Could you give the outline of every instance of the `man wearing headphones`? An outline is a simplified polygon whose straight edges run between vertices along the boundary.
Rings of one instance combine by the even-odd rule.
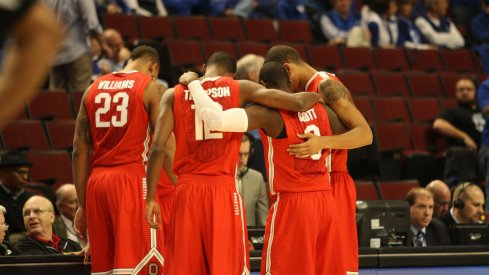
[[[248,167],[249,160],[253,155],[253,145],[254,139],[251,134],[245,133],[242,138],[239,155],[238,168],[238,178],[237,176],[238,189],[243,198],[246,211],[246,220],[247,226],[265,226],[268,213],[268,202],[266,184],[261,173]]]
[[[452,224],[466,224],[483,223],[483,216],[484,212],[483,208],[484,204],[484,195],[480,187],[476,185],[469,182],[465,182],[459,184],[455,189],[452,202],[452,207],[449,212],[443,217],[441,219],[445,224],[448,230]]]

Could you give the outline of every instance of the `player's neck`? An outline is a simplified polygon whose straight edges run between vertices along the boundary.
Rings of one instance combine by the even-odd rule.
[[[301,77],[300,78],[300,86],[299,86],[301,90],[305,90],[306,86],[309,81],[317,72],[314,68],[307,64],[304,65],[300,73]]]

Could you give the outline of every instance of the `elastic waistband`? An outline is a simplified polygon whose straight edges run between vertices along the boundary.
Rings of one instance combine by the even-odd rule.
[[[330,189],[326,190],[311,191],[303,192],[281,192],[277,194],[280,194],[280,197],[289,197],[302,195],[306,195],[323,194],[332,193],[332,190]]]
[[[177,186],[183,184],[219,184],[230,185],[234,186],[236,181],[237,180],[233,177],[229,176],[213,175],[179,175],[178,178],[177,182]]]
[[[132,163],[132,164],[121,165],[117,166],[107,166],[93,167],[91,173],[94,174],[112,172],[118,172],[141,173],[145,174],[146,170],[146,166],[142,164],[136,164]]]

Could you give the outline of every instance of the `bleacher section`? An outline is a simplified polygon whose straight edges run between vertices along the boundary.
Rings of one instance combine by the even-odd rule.
[[[199,71],[206,58],[215,51],[222,50],[229,52],[237,58],[249,53],[265,55],[270,46],[281,43],[295,47],[306,61],[317,69],[335,73],[350,90],[358,107],[374,130],[375,143],[360,153],[360,159],[351,158],[364,166],[373,168],[358,174],[352,169],[353,177],[362,181],[357,182],[358,187],[367,190],[359,199],[392,199],[390,191],[381,184],[372,189],[369,182],[389,180],[417,180],[417,185],[425,185],[427,180],[438,176],[440,159],[444,148],[443,140],[431,128],[432,121],[443,110],[455,105],[454,94],[455,81],[466,73],[480,81],[489,76],[482,73],[480,59],[470,50],[423,50],[352,48],[312,44],[312,34],[308,21],[259,20],[194,16],[186,17],[139,17],[127,15],[105,15],[104,19],[105,27],[117,29],[129,44],[151,39],[159,47],[162,55],[162,76],[173,86],[182,71],[188,68]],[[25,111],[0,133],[0,149],[9,150],[22,148],[29,149],[29,157],[34,163],[31,180],[50,182],[55,186],[71,180],[71,145],[74,129],[74,122],[81,100],[82,92],[41,91],[36,99],[25,106]],[[426,165],[434,165],[435,169],[426,173]]]

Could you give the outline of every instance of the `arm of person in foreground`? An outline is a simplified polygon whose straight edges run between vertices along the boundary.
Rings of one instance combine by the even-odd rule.
[[[13,117],[21,110],[25,100],[30,101],[36,93],[39,87],[45,79],[48,72],[49,62],[54,55],[58,45],[63,40],[63,33],[61,27],[56,20],[56,16],[48,7],[43,4],[34,4],[28,11],[20,21],[15,24],[10,33],[15,38],[6,50],[4,64],[0,78],[0,129]]]

